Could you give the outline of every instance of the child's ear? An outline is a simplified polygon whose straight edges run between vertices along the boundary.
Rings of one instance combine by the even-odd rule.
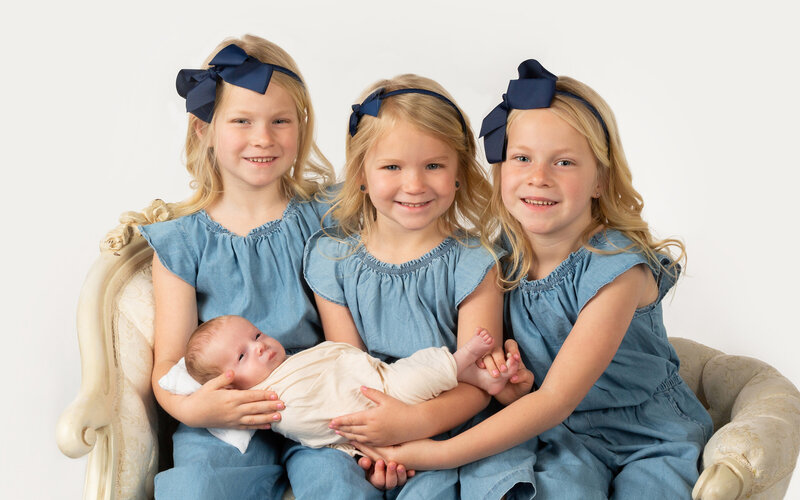
[[[209,126],[209,124],[199,119],[195,119],[193,125],[194,131],[196,135],[199,139],[202,139],[206,132]]]

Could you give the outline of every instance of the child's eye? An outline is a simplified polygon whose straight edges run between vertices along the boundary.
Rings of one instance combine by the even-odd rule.
[[[232,123],[239,124],[248,124],[249,122],[249,120],[245,118],[235,118],[231,120]]]
[[[570,166],[575,164],[570,160],[560,160],[556,162],[556,165],[561,166]]]
[[[241,362],[244,357],[244,355],[245,354],[241,353],[236,361]]]
[[[287,118],[281,118],[274,120],[273,124],[290,124],[291,122],[291,120]]]
[[[519,161],[522,162],[530,162],[530,158],[525,155],[515,155],[514,157],[513,155],[513,160]]]
[[[432,163],[427,165],[426,164],[426,169],[429,170],[434,170],[443,168],[443,165],[442,165],[438,163]]]
[[[255,336],[255,339],[258,340],[260,338],[261,334],[261,332],[257,332]]]
[[[395,165],[387,165],[383,167],[384,169],[392,171],[399,170],[399,166]]]

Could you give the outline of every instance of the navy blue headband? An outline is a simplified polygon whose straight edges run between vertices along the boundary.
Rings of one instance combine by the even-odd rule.
[[[261,62],[257,59],[248,55],[244,50],[235,44],[231,44],[219,51],[211,61],[208,69],[201,70],[193,69],[183,69],[179,71],[176,82],[177,90],[180,96],[186,98],[186,110],[205,122],[210,122],[213,116],[216,94],[216,85],[219,80],[263,94],[265,93],[274,70],[288,75],[302,84],[301,78],[291,70],[280,66]]]
[[[484,138],[484,147],[489,163],[498,163],[505,160],[506,146],[506,126],[509,112],[513,109],[521,110],[547,108],[551,105],[553,99],[556,94],[563,95],[578,100],[590,110],[601,124],[608,142],[609,136],[607,127],[599,112],[585,99],[571,92],[556,90],[557,77],[544,68],[539,62],[531,58],[521,63],[518,68],[519,79],[510,81],[507,92],[502,97],[502,102],[497,106],[484,118],[479,136]]]
[[[466,123],[460,110],[452,101],[443,95],[426,89],[410,88],[405,88],[392,91],[386,93],[384,88],[379,88],[368,96],[361,104],[353,104],[349,122],[349,134],[354,137],[357,132],[359,123],[362,116],[367,115],[377,117],[382,103],[383,99],[396,95],[410,93],[414,93],[432,96],[437,98],[449,104],[456,112],[461,123],[463,132],[466,136],[467,130]]]

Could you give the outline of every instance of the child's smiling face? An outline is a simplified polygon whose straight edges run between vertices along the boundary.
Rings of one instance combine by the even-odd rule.
[[[277,182],[292,166],[298,153],[299,124],[295,104],[289,92],[276,83],[271,83],[264,94],[228,84],[224,85],[219,105],[215,111],[214,132],[214,150],[225,189],[240,188],[249,190],[279,186]]]
[[[212,365],[218,367],[222,373],[232,369],[235,374],[231,386],[236,389],[248,389],[266,379],[269,374],[286,359],[286,354],[282,345],[273,338],[263,334],[249,321],[240,317],[231,317],[214,336],[207,347],[208,351],[207,358]]]
[[[443,141],[407,122],[398,119],[396,124],[384,133],[369,150],[364,160],[363,182],[368,196],[376,209],[378,225],[394,231],[405,232],[436,229],[436,222],[451,206],[455,198],[458,169],[458,153]]]
[[[508,134],[507,157],[501,168],[501,192],[503,203],[514,218],[520,222],[528,237],[535,246],[537,241],[572,240],[578,241],[581,234],[591,223],[592,198],[598,197],[601,189],[596,160],[588,142],[583,135],[549,109],[533,109],[521,112],[509,126]]]

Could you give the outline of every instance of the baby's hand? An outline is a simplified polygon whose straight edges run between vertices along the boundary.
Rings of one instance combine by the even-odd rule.
[[[516,360],[518,364],[518,368],[517,373],[511,376],[503,389],[493,396],[504,405],[510,404],[525,395],[531,392],[534,380],[534,376],[532,372],[525,367],[520,357],[517,343],[513,340],[508,340],[505,342],[506,356],[510,359]]]

